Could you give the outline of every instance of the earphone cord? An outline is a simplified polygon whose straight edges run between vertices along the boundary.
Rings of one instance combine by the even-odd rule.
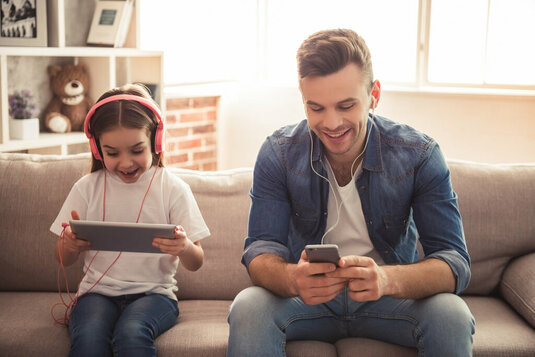
[[[73,298],[70,293],[65,268],[63,264],[63,244],[62,243],[58,252],[59,260],[59,265],[57,273],[57,281],[58,291],[61,302],[54,304],[51,309],[51,314],[56,324],[68,325],[70,312],[75,307],[79,297],[90,292],[103,278],[118,260],[122,253],[121,251],[100,277],[92,286],[81,295],[79,295],[80,287],[81,283],[89,270],[94,260],[100,251],[97,251],[92,257],[79,282],[76,296]],[[139,221],[143,206],[159,166],[160,162],[160,157],[143,198],[141,205],[136,221],[137,224]],[[61,292],[60,276],[62,271],[67,294],[71,302],[66,303]],[[54,315],[54,309],[59,305],[63,305],[66,309],[62,319],[57,319]],[[104,182],[103,205],[103,221],[105,221],[105,206],[106,184],[106,168],[104,168]],[[68,224],[62,224],[63,229],[60,235],[60,239],[63,242],[63,236]]]
[[[335,206],[337,209],[337,218],[334,224],[330,228],[326,230],[321,239],[321,244],[323,244],[325,237],[339,224],[340,218],[340,214],[341,208],[344,202],[342,196],[340,199],[340,204],[338,204],[338,199],[335,191],[332,184],[329,179],[318,173],[314,168],[312,160],[313,152],[313,140],[310,127],[308,127],[308,131],[311,143],[310,156],[310,165],[313,172],[318,176],[323,179],[329,184],[329,188],[332,192],[335,200]],[[364,147],[354,160],[351,166],[351,176],[353,181],[354,176],[353,169],[354,165],[363,154],[364,154],[367,147],[371,131],[374,125],[370,125],[370,130],[367,134],[365,143]],[[375,115],[375,104],[372,108],[372,113],[371,120],[373,124]],[[331,170],[332,173],[332,167]]]

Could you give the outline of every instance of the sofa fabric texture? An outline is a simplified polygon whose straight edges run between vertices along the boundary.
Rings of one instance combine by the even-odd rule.
[[[463,296],[475,317],[474,356],[535,356],[535,164],[513,165],[493,165],[449,160],[452,184],[458,195],[468,248],[472,261],[472,278]],[[49,229],[73,183],[89,171],[89,154],[60,156],[52,155],[0,154],[0,291],[0,356],[66,356],[69,348],[69,334],[65,327],[54,323],[51,313],[52,306],[60,301],[57,283],[57,264],[52,250],[57,238]],[[175,326],[156,339],[159,356],[224,356],[228,337],[227,315],[230,304],[237,293],[252,283],[240,262],[247,225],[250,202],[248,194],[252,180],[252,169],[244,168],[214,172],[202,172],[180,169],[170,169],[190,185],[212,235],[201,242],[206,253],[204,265],[198,272],[191,272],[179,267],[176,277],[180,289],[177,294],[180,313]],[[347,338],[332,344],[319,341],[287,341],[287,356],[416,356],[415,349],[362,338]],[[71,293],[75,291],[82,274],[81,260],[67,269],[67,281]],[[54,316],[61,317],[63,310],[56,307]]]

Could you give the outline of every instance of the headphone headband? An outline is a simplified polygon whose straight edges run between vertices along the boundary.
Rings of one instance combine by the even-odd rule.
[[[165,135],[164,124],[161,113],[158,107],[154,105],[152,101],[140,96],[129,94],[119,94],[107,97],[99,101],[92,106],[86,116],[84,124],[84,131],[90,142],[90,147],[94,157],[98,160],[103,161],[94,137],[90,132],[90,120],[96,110],[97,109],[107,103],[117,101],[124,100],[135,101],[150,109],[155,115],[158,121],[154,143],[154,152],[157,154],[163,152],[164,133]]]

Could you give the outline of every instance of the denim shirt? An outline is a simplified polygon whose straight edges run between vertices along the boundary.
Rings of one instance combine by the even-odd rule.
[[[425,257],[441,259],[449,265],[456,279],[455,293],[460,294],[466,287],[470,279],[470,259],[467,251],[457,197],[451,186],[449,169],[438,145],[432,138],[410,127],[376,115],[367,125],[369,140],[362,164],[362,174],[355,180],[371,242],[386,264],[406,264],[418,261],[417,240],[421,243]],[[321,141],[308,127],[307,121],[281,128],[268,137],[260,149],[254,169],[253,183],[250,193],[252,199],[247,236],[241,262],[247,267],[256,256],[266,253],[272,253],[291,263],[297,263],[306,244],[319,244],[326,229],[329,183],[312,171],[311,164],[322,176],[327,177]]]

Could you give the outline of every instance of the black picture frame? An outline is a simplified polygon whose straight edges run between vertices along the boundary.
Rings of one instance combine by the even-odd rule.
[[[0,31],[0,46],[25,46],[46,47],[48,42],[46,0],[0,0],[1,8]]]

